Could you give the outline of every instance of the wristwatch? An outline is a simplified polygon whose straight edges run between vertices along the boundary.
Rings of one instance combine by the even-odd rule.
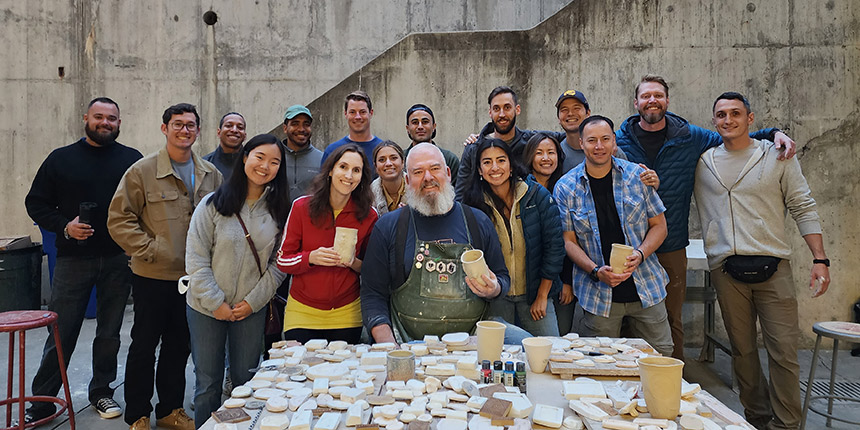
[[[66,225],[63,230],[63,234],[66,240],[71,240],[71,236],[70,235],[68,232],[68,226]]]
[[[593,281],[598,282],[600,281],[599,277],[597,275],[599,271],[600,267],[601,266],[595,266],[591,271],[589,274],[589,276]]]
[[[827,267],[830,267],[830,260],[827,258],[823,259],[813,259],[813,264],[823,264]]]

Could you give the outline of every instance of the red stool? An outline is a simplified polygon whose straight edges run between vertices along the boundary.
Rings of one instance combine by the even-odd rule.
[[[23,429],[38,426],[52,420],[68,410],[69,421],[71,429],[75,430],[74,411],[72,405],[68,379],[58,332],[57,314],[50,311],[30,310],[32,311],[12,311],[0,313],[0,332],[9,332],[9,347],[7,389],[7,399],[0,401],[0,406],[6,405],[6,429]],[[65,392],[65,400],[50,396],[25,396],[25,336],[26,330],[48,326],[52,326],[61,377]],[[53,402],[60,406],[58,411],[47,417],[32,423],[24,423],[25,405],[27,401]],[[19,396],[12,397],[13,385],[14,355],[15,333],[19,332]],[[18,403],[18,427],[11,427],[12,404]]]

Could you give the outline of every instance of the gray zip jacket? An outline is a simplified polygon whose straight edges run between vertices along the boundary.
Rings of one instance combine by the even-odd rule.
[[[255,313],[264,308],[274,295],[276,290],[286,276],[276,267],[274,250],[279,243],[279,233],[281,228],[270,215],[265,200],[268,189],[251,207],[246,202],[240,212],[258,252],[265,273],[261,276],[244,232],[236,216],[226,217],[217,212],[214,206],[207,203],[213,194],[208,194],[196,208],[190,222],[186,245],[186,271],[191,277],[186,299],[187,303],[192,309],[209,316],[224,302],[234,305],[246,300]]]
[[[294,151],[287,146],[286,141],[283,142],[287,153],[284,162],[286,167],[287,177],[290,188],[290,198],[292,202],[307,193],[314,177],[319,173],[323,152],[309,144],[308,146],[298,151]]]
[[[734,255],[764,255],[788,259],[791,255],[791,248],[786,235],[785,223],[786,211],[791,215],[802,235],[821,233],[820,219],[807,182],[802,173],[797,157],[781,161],[777,159],[779,153],[772,142],[755,140],[753,144],[757,147],[735,181],[721,179],[714,163],[714,147],[708,150],[700,156],[697,166],[694,193],[703,231],[704,245],[711,271],[717,269],[727,257]]]

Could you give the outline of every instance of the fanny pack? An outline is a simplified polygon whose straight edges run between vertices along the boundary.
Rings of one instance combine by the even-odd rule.
[[[725,259],[722,270],[736,280],[747,283],[760,283],[769,280],[777,270],[781,258],[770,256],[750,256],[734,255]]]

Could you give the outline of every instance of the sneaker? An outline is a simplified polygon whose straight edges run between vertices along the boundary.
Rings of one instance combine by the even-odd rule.
[[[97,400],[93,405],[98,412],[101,418],[108,419],[117,417],[122,414],[122,409],[116,401],[110,397],[102,397]]]
[[[195,424],[193,419],[188,416],[183,408],[178,408],[173,410],[170,414],[162,418],[156,420],[156,427],[161,427],[169,429],[182,430],[195,430]]]
[[[129,430],[151,430],[150,417],[141,417],[130,426]]]
[[[37,417],[30,412],[25,412],[24,419],[24,423],[27,424],[33,423],[40,420],[41,419],[45,417]],[[12,419],[11,422],[12,427],[10,428],[14,428],[19,426],[19,421],[16,419]],[[14,416],[17,416],[17,413],[15,413]]]

